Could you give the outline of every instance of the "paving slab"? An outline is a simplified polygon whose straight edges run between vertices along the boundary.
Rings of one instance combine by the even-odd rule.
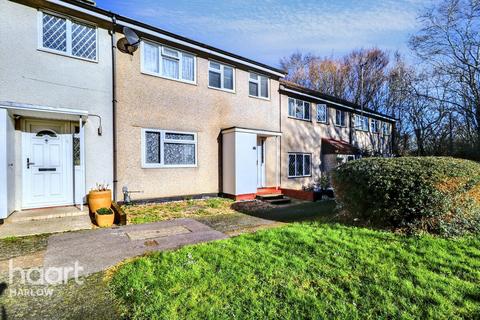
[[[168,221],[146,224],[132,225],[103,229],[53,235],[49,238],[43,267],[74,267],[76,262],[81,268],[78,273],[82,276],[101,271],[113,266],[128,258],[138,256],[148,252],[168,250],[179,248],[185,245],[193,244],[227,238],[228,236],[192,219],[178,219]],[[73,277],[72,273],[68,276]]]
[[[38,220],[19,221],[12,223],[6,223],[0,226],[0,238],[13,237],[18,237],[42,234],[54,233],[72,231],[91,229],[92,225],[90,217],[87,215],[81,215],[79,216],[70,216],[59,218],[53,218]]]

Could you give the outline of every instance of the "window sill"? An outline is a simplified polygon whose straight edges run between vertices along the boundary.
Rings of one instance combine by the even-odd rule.
[[[149,165],[143,164],[142,167],[142,169],[168,169],[185,168],[196,168],[199,166],[197,165]]]
[[[311,123],[312,122],[311,119],[303,119],[290,116],[287,117],[290,119],[297,120]]]
[[[335,127],[343,128],[347,128],[347,126],[345,125],[341,125],[335,124]]]
[[[327,125],[330,124],[326,121],[316,121],[316,123],[321,124]]]
[[[183,83],[193,85],[197,85],[197,82],[195,81],[188,81],[180,79],[172,78],[160,75],[153,72],[150,72],[142,70],[141,73],[146,75],[155,77],[167,80]]]
[[[210,89],[220,91],[233,94],[236,94],[236,91],[234,90],[232,90],[220,88],[209,86],[207,87]]]
[[[270,101],[270,97],[266,98],[265,97],[261,97],[257,96],[249,95],[250,98],[258,99],[266,101]]]
[[[49,53],[57,55],[75,59],[87,62],[94,63],[98,63],[98,58],[95,60],[88,59],[80,57],[75,56],[68,53],[51,49],[40,47],[38,47],[37,50],[43,52]]]
[[[294,179],[307,178],[311,178],[312,176],[313,175],[309,175],[305,176],[288,176],[288,179]]]

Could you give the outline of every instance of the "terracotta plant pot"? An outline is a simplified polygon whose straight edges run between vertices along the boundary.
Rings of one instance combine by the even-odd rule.
[[[95,212],[95,218],[96,224],[100,227],[109,227],[113,225],[114,219],[114,212],[112,211],[111,210],[111,214],[106,214],[108,215],[102,214],[102,215]]]
[[[111,208],[112,199],[112,195],[111,190],[101,191],[95,191],[93,190],[89,192],[88,201],[89,208],[92,213],[96,213],[97,210],[101,208]]]

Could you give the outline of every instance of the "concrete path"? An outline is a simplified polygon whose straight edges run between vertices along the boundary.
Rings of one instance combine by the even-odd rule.
[[[146,224],[130,225],[107,229],[101,229],[53,235],[49,239],[43,267],[74,267],[76,262],[83,269],[79,270],[79,275],[86,275],[101,271],[115,265],[128,258],[138,256],[150,251],[160,251],[179,248],[185,245],[198,243],[227,238],[226,235],[192,219],[178,219],[168,221]]]
[[[0,238],[13,237],[18,237],[42,234],[54,233],[72,231],[91,229],[92,225],[90,217],[87,215],[67,216],[69,217],[52,218],[36,220],[23,220],[10,223],[11,222],[6,222],[5,224],[0,226]]]

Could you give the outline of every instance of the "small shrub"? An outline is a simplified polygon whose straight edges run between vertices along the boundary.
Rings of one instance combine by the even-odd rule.
[[[405,157],[392,159],[378,158],[370,158],[346,163],[333,172],[333,181],[338,201],[350,215],[364,219],[376,224],[381,224],[404,229],[408,232],[426,232],[448,236],[455,236],[467,233],[480,233],[480,164],[472,161],[441,157]]]
[[[113,213],[111,209],[109,208],[101,208],[96,211],[96,213],[99,215],[109,215]]]

